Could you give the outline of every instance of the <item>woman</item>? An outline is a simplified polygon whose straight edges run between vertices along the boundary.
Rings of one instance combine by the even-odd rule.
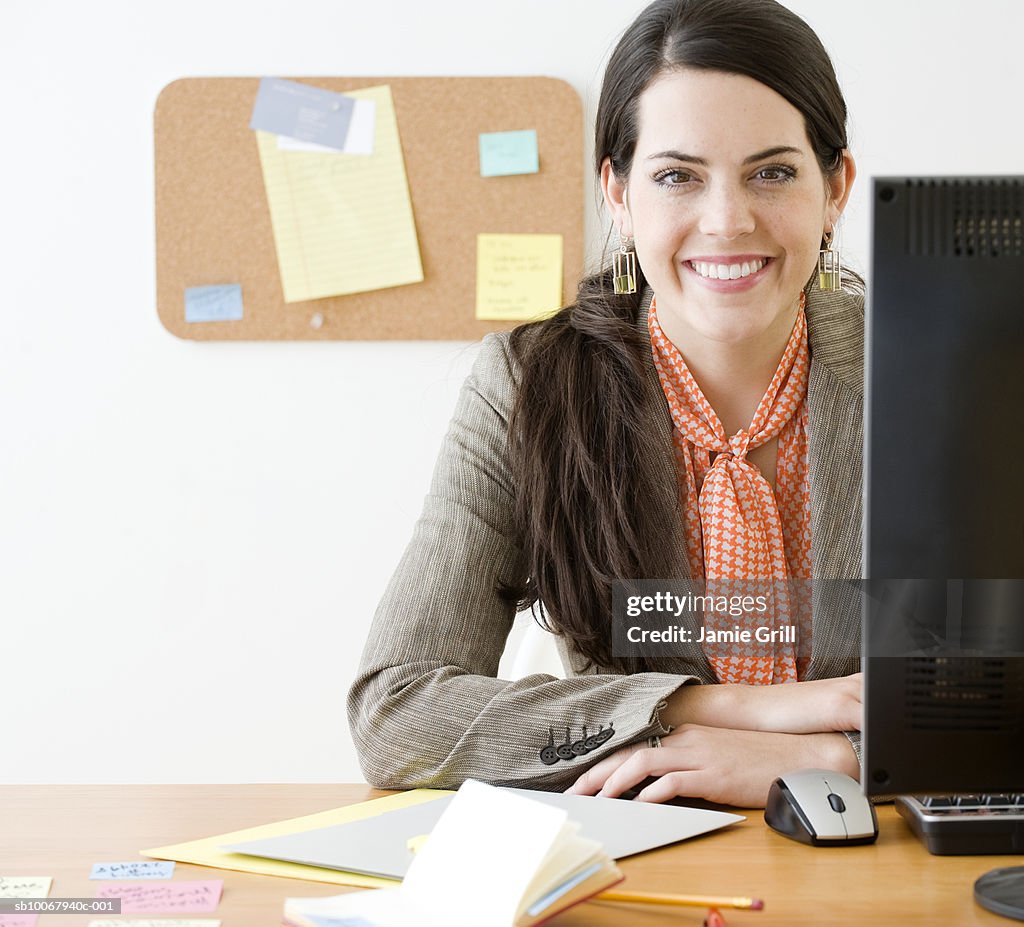
[[[659,802],[680,795],[751,807],[762,806],[776,774],[813,765],[858,774],[857,735],[860,717],[859,613],[831,581],[860,575],[860,531],[863,305],[857,293],[821,291],[816,284],[819,250],[831,239],[856,174],[845,131],[846,110],[828,55],[806,23],[772,0],[656,0],[630,25],[609,61],[597,116],[595,158],[604,198],[627,261],[635,254],[633,279],[613,281],[610,269],[582,281],[576,302],[549,320],[487,338],[458,403],[416,531],[378,610],[349,701],[350,724],[368,782],[381,787],[453,787],[469,776],[498,784],[616,796],[648,779],[638,797]],[[711,585],[739,577],[813,584],[813,649],[783,643],[752,657],[709,642],[678,644],[663,656],[615,653],[611,641],[612,590],[617,581],[686,577]],[[512,682],[494,678],[517,605],[536,605],[557,639],[568,679],[536,675]]]

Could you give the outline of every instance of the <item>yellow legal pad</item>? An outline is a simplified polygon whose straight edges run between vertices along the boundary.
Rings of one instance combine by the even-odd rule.
[[[423,272],[396,117],[389,86],[352,90],[347,95],[376,104],[375,141],[372,156],[279,150],[276,135],[260,131],[256,133],[283,289],[285,303],[373,290],[423,281]]]
[[[223,845],[298,833],[369,818],[384,813],[419,804],[452,793],[444,790],[417,789],[310,815],[183,843],[139,851],[141,855],[216,868],[289,878],[369,888],[394,887],[397,880],[256,857],[222,850]]]

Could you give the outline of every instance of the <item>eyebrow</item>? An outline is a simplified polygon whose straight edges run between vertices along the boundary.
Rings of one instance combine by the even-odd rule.
[[[783,154],[793,154],[802,155],[803,153],[800,149],[789,146],[775,146],[756,153],[750,156],[743,161],[744,166],[761,160]],[[702,166],[708,166],[708,161],[700,157],[683,153],[676,150],[667,150],[650,155],[647,160],[666,158],[696,164]]]

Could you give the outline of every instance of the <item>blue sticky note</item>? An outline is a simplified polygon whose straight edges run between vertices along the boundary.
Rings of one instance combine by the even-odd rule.
[[[479,134],[480,166],[481,176],[487,177],[534,173],[539,172],[539,162],[537,136],[536,130],[525,130],[488,133]]]
[[[250,122],[251,129],[264,131],[326,146],[340,150],[344,148],[355,105],[355,98],[297,82],[274,78],[262,78]]]
[[[105,863],[95,863],[88,878],[102,880],[122,880],[171,879],[174,873],[175,863],[171,861],[157,861],[148,860]]]
[[[189,287],[185,289],[185,322],[236,321],[243,318],[242,290],[240,284]]]

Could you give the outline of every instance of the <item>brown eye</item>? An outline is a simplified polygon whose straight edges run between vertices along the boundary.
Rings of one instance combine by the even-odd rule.
[[[769,183],[775,184],[788,182],[794,179],[796,175],[796,170],[787,166],[781,165],[777,165],[764,168],[759,171],[757,176]]]
[[[666,186],[675,186],[682,185],[693,179],[690,173],[677,169],[668,169],[655,175],[655,181]]]

